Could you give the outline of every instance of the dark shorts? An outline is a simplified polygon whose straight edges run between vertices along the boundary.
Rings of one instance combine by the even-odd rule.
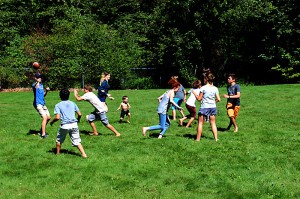
[[[120,118],[124,118],[124,116],[128,116],[130,114],[128,109],[127,111],[121,110]]]
[[[194,117],[195,119],[196,115],[196,107],[191,106],[187,104],[185,104],[188,111],[189,111],[189,115],[185,116],[188,118]]]

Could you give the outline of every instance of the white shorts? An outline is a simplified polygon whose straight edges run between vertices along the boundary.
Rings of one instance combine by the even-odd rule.
[[[79,129],[77,128],[66,129],[60,128],[58,131],[57,135],[56,142],[62,144],[65,140],[67,134],[69,134],[70,138],[71,141],[73,146],[78,146],[81,142],[80,134],[79,133]]]
[[[50,115],[48,108],[44,105],[45,106],[38,104],[40,105],[37,105],[36,109],[39,113],[41,117],[47,116],[51,116]]]

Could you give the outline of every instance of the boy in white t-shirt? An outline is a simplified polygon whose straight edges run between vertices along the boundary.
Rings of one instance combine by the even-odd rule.
[[[113,132],[118,138],[120,135],[120,133],[110,124],[109,123],[107,116],[106,117],[107,108],[92,91],[92,87],[91,85],[88,85],[84,86],[84,93],[86,93],[82,96],[79,96],[77,90],[74,90],[74,95],[77,101],[81,101],[84,100],[89,102],[95,109],[87,118],[94,132],[89,135],[99,135],[99,133],[97,131],[94,121],[96,120],[100,120],[105,127],[106,127]]]

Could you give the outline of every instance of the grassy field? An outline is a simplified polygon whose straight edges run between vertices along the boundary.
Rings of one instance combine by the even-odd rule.
[[[172,121],[171,126],[162,140],[157,139],[158,132],[151,132],[146,138],[142,136],[141,127],[158,124],[157,107],[157,97],[162,94],[165,90],[113,90],[109,92],[115,97],[115,101],[108,101],[109,111],[107,115],[111,123],[122,135],[118,139],[98,121],[96,124],[101,136],[88,136],[91,129],[88,123],[83,119],[79,125],[81,132],[82,143],[89,158],[85,159],[81,158],[77,148],[72,147],[69,139],[62,145],[63,153],[58,156],[54,154],[56,132],[59,126],[59,122],[55,123],[53,127],[47,125],[47,132],[51,135],[46,139],[41,139],[36,134],[40,127],[41,120],[32,105],[33,92],[5,93],[0,93],[0,111],[1,115],[0,126],[1,161],[0,168],[1,175],[0,182],[0,198],[300,198],[300,132],[299,128],[300,92],[300,84],[288,85],[254,86],[242,87],[241,110],[237,121],[239,125],[239,132],[224,131],[228,123],[225,107],[226,101],[223,97],[218,106],[217,124],[219,131],[219,142],[215,142],[208,123],[206,122],[201,141],[195,143],[196,123],[190,128],[179,127],[176,121]],[[115,111],[118,107],[123,95],[129,95],[129,101],[132,106],[131,112],[132,116],[131,124],[123,123],[118,123],[119,113]],[[54,105],[59,102],[58,91],[52,91],[46,98],[47,105],[53,117]],[[84,116],[93,110],[88,102],[76,102]],[[219,88],[221,94],[226,93],[226,88]],[[71,100],[75,101],[72,92]]]

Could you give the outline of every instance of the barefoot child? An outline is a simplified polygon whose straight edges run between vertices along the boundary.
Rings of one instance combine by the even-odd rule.
[[[96,120],[100,120],[105,127],[112,131],[116,136],[120,136],[120,133],[110,124],[109,123],[107,116],[106,117],[107,108],[104,103],[100,101],[98,97],[92,92],[92,87],[91,85],[88,85],[84,86],[84,93],[86,93],[82,96],[80,96],[79,97],[78,92],[75,88],[74,93],[74,95],[77,101],[81,101],[84,100],[89,102],[95,109],[87,118],[94,132],[89,135],[98,135],[98,134],[94,121]]]
[[[227,129],[228,130],[230,129],[233,124],[234,128],[234,132],[238,132],[238,127],[236,121],[240,108],[240,87],[236,82],[236,78],[235,74],[229,74],[228,77],[228,84],[227,90],[228,94],[223,94],[224,98],[227,98],[227,103],[226,105],[228,117],[229,117],[230,121],[228,126]]]
[[[127,123],[130,123],[130,114],[129,110],[131,107],[128,101],[128,96],[123,96],[122,99],[122,103],[121,101],[120,105],[116,111],[119,111],[121,108],[120,119],[119,121],[121,124],[125,116],[127,116]]]
[[[204,120],[206,119],[207,121],[209,120],[213,134],[214,137],[217,142],[218,140],[218,136],[217,132],[216,119],[217,111],[216,102],[220,101],[219,91],[217,87],[213,86],[214,75],[211,73],[206,73],[204,77],[204,81],[205,85],[200,88],[200,93],[197,97],[197,100],[201,100],[201,107],[198,113],[198,124],[196,141],[200,141],[203,129]]]
[[[64,88],[65,89],[60,90],[60,97],[62,101],[59,103],[55,105],[54,114],[56,115],[50,123],[51,126],[57,121],[60,119],[61,121],[60,127],[57,134],[56,143],[56,154],[60,154],[61,146],[63,143],[65,139],[67,134],[69,134],[73,146],[76,146],[79,150],[80,151],[83,158],[87,158],[87,156],[81,143],[81,140],[78,127],[78,121],[79,123],[81,117],[81,113],[78,107],[74,102],[70,101],[69,102],[69,97],[70,93],[68,89]],[[75,111],[77,114],[77,120],[75,117]]]
[[[173,99],[174,97],[175,92],[180,88],[180,83],[176,81],[172,80],[170,80],[168,84],[170,85],[171,89],[167,91],[162,95],[159,98],[158,96],[159,105],[157,111],[159,118],[159,125],[156,125],[142,128],[142,133],[145,137],[148,130],[152,131],[153,130],[160,130],[160,133],[158,139],[161,139],[170,125],[170,120],[168,116],[168,110],[170,105],[172,104],[179,110],[183,110],[182,108],[175,103]]]
[[[196,100],[196,96],[198,96],[200,92],[201,85],[201,81],[200,80],[196,80],[193,84],[193,87],[190,92],[190,96],[186,102],[186,107],[190,114],[184,117],[179,120],[179,125],[182,126],[183,126],[183,121],[187,119],[188,118],[190,118],[186,126],[186,128],[190,127],[190,126],[194,120],[196,116],[196,103],[195,105]]]

